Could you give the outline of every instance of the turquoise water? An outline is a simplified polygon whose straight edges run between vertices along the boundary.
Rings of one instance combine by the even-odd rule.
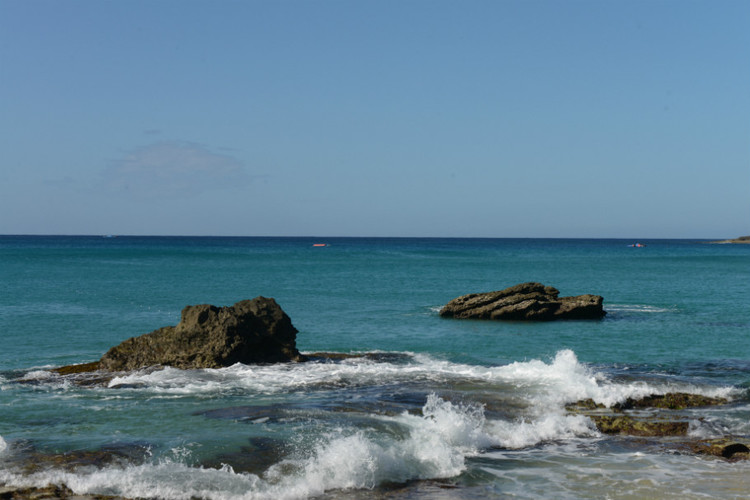
[[[732,398],[731,406],[697,411],[690,432],[695,436],[750,433],[747,388],[750,384],[750,247],[681,240],[640,241],[648,246],[634,249],[624,240],[298,238],[24,237],[0,237],[0,397],[0,483],[27,484],[67,483],[74,491],[171,498],[304,498],[319,495],[341,498],[386,494],[406,498],[547,497],[552,486],[563,497],[731,497],[749,486],[747,465],[701,459],[599,435],[586,418],[565,415],[564,404],[587,396],[608,403],[633,396],[674,389]],[[140,372],[121,375],[106,387],[81,387],[46,370],[51,367],[93,361],[122,340],[179,322],[180,309],[189,304],[227,305],[260,295],[275,298],[297,326],[299,350],[370,353],[368,357],[341,362],[253,367],[239,365],[221,370]],[[498,290],[528,280],[558,287],[562,295],[602,294],[607,315],[604,320],[538,323],[441,320],[436,311],[449,300],[464,293]],[[104,452],[119,457],[116,462],[76,468],[48,464],[32,472],[22,466],[43,456],[84,451]]]

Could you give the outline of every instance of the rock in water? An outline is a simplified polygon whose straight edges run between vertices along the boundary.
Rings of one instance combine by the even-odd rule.
[[[184,307],[179,324],[175,326],[168,326],[138,337],[133,337],[110,349],[101,359],[99,369],[114,371],[130,370],[157,365],[188,369],[225,367],[239,362],[247,364],[298,361],[305,359],[296,348],[296,329],[287,315],[272,298],[258,297],[251,300],[245,300],[228,307],[219,307],[205,304]]]
[[[741,442],[729,437],[719,438],[699,441],[691,444],[690,449],[697,454],[717,456],[732,460],[746,460],[750,458],[750,447],[748,447],[746,439]]]
[[[559,319],[600,319],[607,313],[603,309],[603,300],[601,296],[588,294],[568,297],[558,297],[559,291],[555,288],[538,283],[529,282],[510,287],[500,291],[470,294],[453,299],[441,309],[440,316],[464,319],[526,320],[537,321],[545,321]]]

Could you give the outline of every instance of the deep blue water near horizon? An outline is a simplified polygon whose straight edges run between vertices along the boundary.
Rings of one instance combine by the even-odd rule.
[[[347,498],[386,493],[406,498],[542,498],[553,484],[561,497],[741,497],[750,484],[747,466],[672,453],[659,446],[637,450],[630,440],[601,437],[584,417],[566,415],[563,404],[587,397],[609,404],[631,396],[676,389],[731,398],[731,406],[696,412],[690,435],[750,434],[748,391],[750,384],[750,245],[712,245],[702,240],[638,240],[647,246],[633,249],[631,239],[534,239],[10,236],[0,236],[0,484],[64,482],[79,492],[172,498],[302,498],[320,496]],[[107,386],[83,387],[47,371],[51,367],[93,361],[122,340],[179,322],[180,309],[189,304],[227,305],[260,295],[275,298],[298,329],[297,346],[303,352],[373,353],[368,357],[334,364],[312,364],[124,374]],[[604,296],[605,320],[541,323],[442,320],[436,311],[452,298],[466,293],[496,290],[530,280],[554,286],[564,295],[592,293]],[[49,464],[32,473],[22,467],[34,456],[115,449],[124,461],[74,469]]]

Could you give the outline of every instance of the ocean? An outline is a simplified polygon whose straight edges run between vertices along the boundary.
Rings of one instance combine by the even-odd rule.
[[[685,392],[729,399],[726,405],[685,410],[681,415],[690,421],[687,439],[750,435],[750,245],[718,245],[696,240],[655,240],[639,241],[603,239],[496,239],[0,236],[0,484],[21,487],[63,483],[76,493],[171,499],[390,498],[400,499],[581,498],[746,498],[750,489],[750,463],[689,454],[672,438],[641,438],[600,433],[587,415],[567,412],[566,405],[586,398],[608,405],[651,394]],[[94,361],[123,340],[179,322],[181,308],[191,304],[229,305],[261,295],[274,298],[298,328],[297,345],[302,353],[327,352],[361,355],[328,361],[184,371],[170,368],[121,373],[107,383],[85,385],[50,368]],[[444,319],[437,312],[449,300],[467,293],[497,290],[530,280],[556,287],[562,295],[595,294],[604,296],[605,319],[533,323]]]

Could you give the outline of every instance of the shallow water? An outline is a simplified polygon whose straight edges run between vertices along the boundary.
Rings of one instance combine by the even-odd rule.
[[[742,498],[750,485],[748,464],[692,456],[669,441],[602,436],[586,416],[567,414],[565,404],[589,397],[606,405],[654,393],[681,391],[730,398],[729,405],[686,411],[692,437],[749,436],[750,333],[750,248],[690,241],[646,241],[646,248],[630,248],[625,240],[324,239],[328,247],[312,247],[320,239],[274,238],[0,237],[0,340],[0,483],[23,486],[63,482],[76,492],[164,498],[372,498],[544,498]],[[298,347],[304,352],[370,353],[363,357],[296,364],[183,371],[171,369],[120,374],[105,385],[79,385],[81,376],[60,377],[47,370],[51,367],[97,360],[112,344],[178,321],[182,306],[200,303],[226,305],[259,295],[276,298],[299,330]],[[463,293],[500,289],[523,281],[538,281],[557,287],[563,296],[591,292],[605,297],[605,320],[534,323],[445,320],[437,316],[440,305]]]

